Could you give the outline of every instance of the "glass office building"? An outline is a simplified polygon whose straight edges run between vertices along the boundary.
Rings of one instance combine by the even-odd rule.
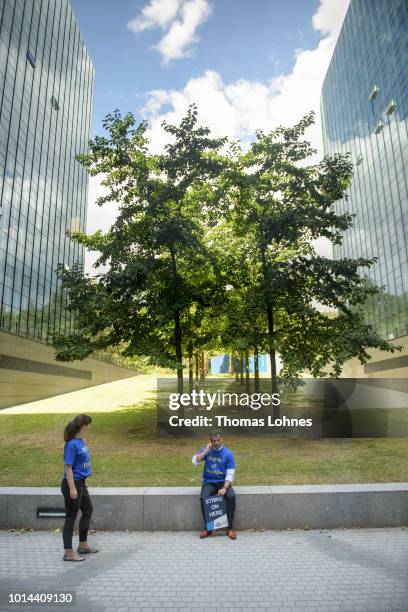
[[[90,134],[94,70],[75,18],[68,0],[0,0],[0,283],[1,329],[29,336],[45,341],[50,331],[72,330],[73,316],[64,309],[65,297],[60,290],[56,272],[59,263],[70,266],[75,262],[83,262],[83,248],[73,243],[66,235],[67,230],[85,231],[88,181],[87,173],[75,158],[77,154],[86,152]]]
[[[351,0],[349,8],[322,88],[321,109],[325,154],[350,152],[354,166],[354,175],[347,199],[338,203],[338,211],[355,214],[353,227],[344,234],[343,244],[334,248],[334,257],[377,257],[378,261],[364,274],[376,284],[385,287],[384,293],[366,303],[366,318],[386,339],[408,335],[408,67],[408,0]]]

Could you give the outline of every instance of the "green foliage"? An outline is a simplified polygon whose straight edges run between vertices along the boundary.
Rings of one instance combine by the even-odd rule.
[[[319,164],[306,166],[303,162],[313,151],[307,141],[302,140],[305,129],[313,123],[314,117],[312,112],[291,128],[280,127],[267,134],[259,132],[249,151],[237,155],[237,162],[225,173],[229,203],[226,215],[225,231],[237,236],[245,251],[245,257],[238,255],[239,262],[230,268],[231,284],[239,288],[241,309],[236,323],[227,311],[230,330],[255,344],[266,346],[270,355],[272,375],[276,375],[275,357],[278,352],[284,363],[283,374],[292,378],[307,368],[315,376],[325,375],[327,368],[332,375],[339,375],[344,362],[356,356],[363,364],[369,359],[365,348],[372,347],[394,351],[394,347],[380,337],[365,321],[360,306],[371,295],[379,293],[377,287],[368,287],[358,271],[372,265],[374,261],[361,258],[336,261],[316,255],[310,241],[323,236],[335,243],[341,242],[343,232],[351,226],[351,215],[337,213],[333,204],[344,196],[351,179],[352,167],[348,155],[325,157]],[[233,246],[235,259],[240,247]],[[232,327],[241,325],[241,334]]]
[[[191,324],[191,310],[203,309],[217,294],[213,258],[206,245],[205,232],[212,211],[212,199],[207,193],[225,164],[218,152],[226,139],[211,139],[207,128],[196,127],[198,110],[192,105],[179,126],[163,125],[173,140],[162,155],[153,155],[147,152],[146,123],[137,126],[131,113],[122,118],[118,111],[107,117],[104,124],[108,137],[98,137],[90,143],[90,154],[79,158],[93,175],[104,173],[103,183],[109,192],[97,201],[100,205],[115,201],[120,202],[120,211],[116,222],[104,236],[100,231],[90,236],[78,233],[71,234],[72,239],[89,249],[101,252],[96,266],[108,265],[108,271],[93,279],[77,270],[58,270],[63,283],[70,291],[70,308],[78,312],[78,326],[80,333],[70,340],[66,338],[55,338],[58,359],[74,359],[76,341],[78,345],[77,358],[97,348],[124,343],[123,353],[126,357],[148,355],[150,363],[166,367],[177,368],[179,375],[182,367],[183,331]]]
[[[171,141],[160,155],[149,153],[146,122],[136,125],[133,115],[109,114],[103,124],[107,135],[90,141],[90,153],[78,158],[92,176],[101,174],[108,193],[97,201],[99,205],[119,202],[119,216],[106,235],[99,231],[91,235],[72,233],[71,239],[100,254],[95,267],[106,266],[107,270],[92,278],[76,267],[70,270],[58,269],[64,287],[69,293],[69,308],[77,313],[77,330],[70,336],[55,336],[54,343],[58,360],[82,359],[96,350],[114,347],[126,358],[147,356],[151,364],[175,369],[182,384],[183,356],[194,351],[260,350],[270,354],[273,377],[276,378],[275,354],[281,354],[285,376],[294,377],[307,368],[315,376],[340,374],[344,362],[355,356],[364,364],[369,357],[366,349],[396,350],[365,323],[361,305],[379,294],[379,288],[367,284],[359,272],[372,266],[374,259],[338,260],[317,256],[310,241],[323,236],[338,244],[353,221],[349,214],[337,214],[334,203],[345,196],[353,172],[348,155],[327,156],[318,164],[306,166],[305,161],[314,151],[302,136],[315,119],[311,112],[292,128],[279,127],[266,134],[260,130],[248,151],[244,153],[236,142],[228,145],[226,138],[211,139],[210,129],[197,126],[197,108],[192,104],[179,126],[162,124]]]

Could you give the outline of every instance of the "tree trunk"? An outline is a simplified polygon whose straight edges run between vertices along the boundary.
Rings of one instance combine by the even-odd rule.
[[[175,347],[177,367],[177,377],[178,393],[183,393],[183,380],[182,347],[182,334],[180,318],[180,310],[176,309],[174,313],[174,333]],[[171,258],[173,277],[173,282],[177,284],[177,279],[178,275],[177,270],[177,265],[174,251],[172,246],[170,244],[169,249]]]
[[[239,352],[235,351],[235,379],[238,384],[239,378],[239,362],[238,353]]]
[[[246,393],[250,393],[250,380],[249,361],[249,352],[247,349],[245,352],[245,389]]]
[[[204,382],[205,381],[204,360],[204,352],[201,352],[200,355],[200,382]]]
[[[193,369],[193,350],[192,345],[193,344],[189,343],[188,352],[189,373],[189,392],[191,393],[193,389],[194,382]]]
[[[268,336],[268,345],[270,362],[271,374],[271,391],[272,395],[279,393],[279,390],[277,380],[276,355],[274,345],[274,324],[272,306],[268,301],[267,306]],[[273,414],[274,418],[280,418],[280,411],[279,406],[273,405]]]
[[[183,393],[183,376],[182,353],[182,336],[180,320],[180,311],[176,310],[174,314],[174,319],[175,331],[174,335],[175,339],[175,344],[177,367],[177,381],[178,393]]]
[[[240,353],[240,384],[243,385],[244,383],[244,355],[242,351]]]
[[[271,389],[272,395],[279,392],[276,375],[276,358],[274,344],[274,322],[272,305],[269,297],[266,303],[266,309],[268,328],[268,351],[270,360],[271,376]],[[270,276],[265,252],[265,248],[261,246],[260,251],[265,288],[270,286]],[[280,414],[279,406],[273,405],[273,414],[274,418],[279,418]]]
[[[254,349],[254,370],[255,388],[255,392],[258,393],[260,392],[260,388],[259,369],[259,357],[258,348],[257,345]]]
[[[209,375],[211,367],[211,361],[209,356],[204,353],[204,365],[205,363],[204,370],[204,375],[206,379]]]
[[[198,350],[195,354],[195,379],[197,383],[199,380],[199,353]]]

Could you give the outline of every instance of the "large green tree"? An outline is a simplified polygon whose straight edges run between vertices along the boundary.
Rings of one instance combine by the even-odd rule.
[[[59,360],[83,358],[98,349],[119,345],[126,356],[148,355],[150,362],[177,369],[179,391],[183,389],[183,357],[188,356],[191,387],[194,352],[216,349],[230,352],[267,350],[270,356],[272,393],[277,392],[276,354],[282,357],[285,375],[292,377],[307,369],[315,376],[340,374],[344,362],[355,356],[364,364],[369,357],[366,349],[396,350],[364,322],[363,305],[368,296],[378,295],[378,287],[368,286],[360,272],[374,263],[364,258],[335,260],[316,255],[310,241],[323,236],[338,244],[353,221],[350,215],[336,213],[335,203],[345,195],[352,176],[352,167],[348,156],[325,157],[319,164],[306,164],[313,151],[303,134],[315,119],[312,112],[291,128],[278,127],[267,134],[260,132],[245,154],[235,145],[225,152],[226,139],[212,139],[208,129],[197,126],[197,108],[191,106],[179,126],[163,125],[171,140],[160,156],[149,153],[146,122],[136,125],[133,115],[121,116],[118,110],[104,120],[106,135],[90,142],[90,153],[79,158],[92,175],[103,174],[107,195],[99,198],[99,205],[119,202],[119,217],[106,234],[72,234],[72,239],[100,253],[96,266],[108,266],[93,279],[77,267],[58,270],[68,292],[70,308],[77,313],[75,334],[53,338]]]
[[[310,242],[324,236],[336,244],[341,243],[343,233],[352,225],[351,215],[336,213],[335,202],[347,197],[346,191],[352,176],[352,166],[348,155],[327,156],[318,164],[306,165],[307,158],[315,152],[303,137],[305,131],[315,120],[312,112],[292,128],[279,127],[266,134],[260,131],[248,152],[240,155],[224,174],[230,203],[226,213],[226,220],[233,225],[235,234],[248,243],[257,285],[251,293],[251,299],[255,290],[258,301],[257,308],[263,309],[271,369],[272,392],[277,392],[276,353],[281,355],[284,365],[284,374],[294,376],[307,369],[315,376],[325,375],[327,371],[338,376],[346,360],[356,356],[364,364],[368,358],[366,349],[372,347],[393,351],[394,347],[384,340],[365,322],[361,307],[368,295],[378,293],[379,288],[366,285],[360,270],[371,266],[374,260],[360,258],[335,260],[317,255]],[[335,310],[335,315],[323,312],[321,306]]]
[[[176,369],[180,391],[183,386],[183,327],[189,329],[191,307],[195,304],[205,304],[213,292],[212,259],[206,248],[205,231],[218,203],[212,186],[223,166],[223,158],[218,154],[226,139],[211,139],[209,129],[197,126],[197,109],[193,104],[178,126],[162,124],[171,141],[161,155],[149,153],[145,122],[137,126],[132,113],[122,117],[118,110],[107,116],[103,124],[107,135],[90,141],[90,153],[79,157],[91,175],[104,175],[103,182],[109,192],[98,200],[98,205],[119,202],[119,215],[106,235],[99,231],[90,236],[80,233],[71,234],[72,239],[89,249],[101,252],[96,266],[107,265],[109,270],[92,279],[77,269],[59,271],[64,285],[70,289],[70,307],[78,312],[78,334],[70,337],[59,336],[54,339],[58,359],[82,358],[94,350],[122,342],[126,344],[125,355],[148,355],[152,362]]]

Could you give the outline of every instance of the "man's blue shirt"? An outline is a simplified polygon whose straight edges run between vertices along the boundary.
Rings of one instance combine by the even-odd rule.
[[[226,479],[226,473],[228,469],[235,469],[235,462],[233,452],[225,447],[223,447],[219,450],[211,449],[204,459],[203,479],[203,483],[206,484],[224,482]],[[207,448],[205,447],[200,450],[196,453],[198,454],[202,453]]]
[[[91,467],[89,451],[84,441],[80,438],[74,437],[73,439],[65,443],[64,452],[64,464],[72,466],[74,480],[79,480],[90,476],[92,472]],[[66,479],[66,469],[64,469],[64,479]]]

